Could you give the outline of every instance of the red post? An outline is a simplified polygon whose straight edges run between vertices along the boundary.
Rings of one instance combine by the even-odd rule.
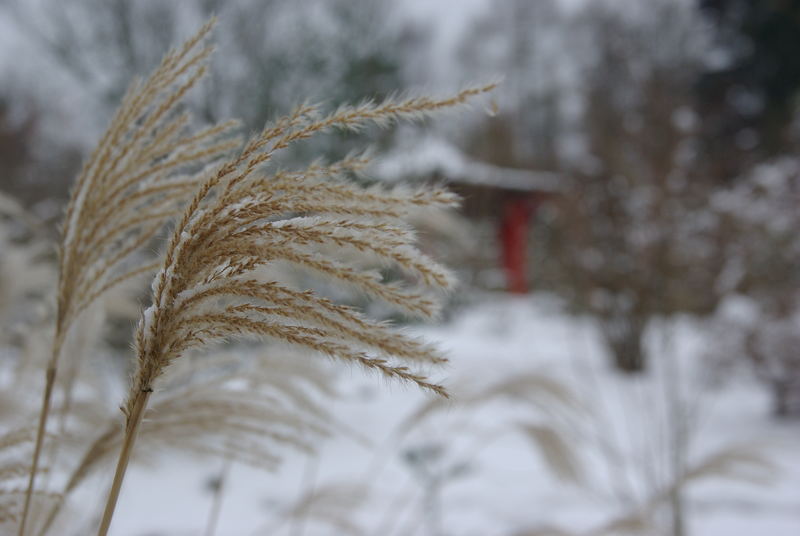
[[[506,275],[507,287],[510,292],[522,295],[528,291],[526,272],[527,246],[528,225],[535,208],[535,199],[531,196],[512,198],[505,202],[501,218],[500,231],[502,254],[502,262]]]

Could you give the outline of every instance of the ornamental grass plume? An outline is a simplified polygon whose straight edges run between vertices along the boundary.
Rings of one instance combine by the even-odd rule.
[[[213,19],[178,50],[168,53],[160,65],[146,81],[134,81],[106,132],[84,166],[73,189],[62,224],[55,329],[51,354],[46,370],[46,380],[30,472],[18,534],[24,535],[48,421],[56,377],[65,340],[82,313],[108,290],[136,276],[153,271],[158,265],[143,257],[143,252],[164,225],[172,220],[195,190],[202,168],[239,145],[239,141],[226,136],[236,126],[235,122],[220,124],[195,133],[185,132],[191,116],[175,112],[188,91],[204,76],[212,49],[202,43],[214,24]]]
[[[270,125],[249,141],[241,153],[210,173],[176,225],[152,287],[152,305],[143,312],[135,337],[137,365],[124,409],[127,420],[123,446],[100,534],[107,531],[126,465],[154,383],[168,365],[188,351],[218,341],[240,336],[266,337],[355,364],[446,397],[446,390],[408,367],[443,363],[446,359],[432,347],[310,291],[258,277],[260,267],[282,262],[345,284],[406,313],[429,318],[439,312],[436,291],[452,287],[452,274],[415,249],[413,231],[402,221],[414,209],[453,206],[457,198],[442,189],[366,189],[346,181],[342,175],[365,166],[365,157],[353,157],[328,165],[316,163],[298,171],[266,171],[261,169],[275,153],[297,141],[334,127],[356,128],[368,122],[382,123],[396,118],[415,117],[462,102],[469,96],[487,90],[482,87],[441,101],[419,98],[341,108],[327,115],[319,115],[315,107],[305,106]],[[405,282],[386,282],[379,271],[361,267],[377,262],[397,268],[407,275]],[[319,253],[320,246],[336,246],[326,254]]]
[[[83,210],[96,191],[80,181],[66,220],[65,245],[70,246],[81,237],[107,236],[98,227],[145,229],[111,260],[145,243],[168,220],[178,214],[152,286],[152,303],[142,314],[135,335],[136,366],[123,409],[126,420],[117,467],[98,534],[107,534],[125,473],[153,388],[168,366],[192,350],[237,337],[268,338],[363,367],[445,397],[446,389],[425,377],[424,368],[447,361],[435,348],[315,293],[263,277],[262,267],[285,263],[352,288],[412,316],[433,317],[438,313],[441,291],[453,286],[452,274],[415,248],[413,230],[404,221],[412,211],[455,206],[457,197],[440,188],[363,188],[346,178],[362,171],[369,162],[365,156],[352,156],[331,164],[316,162],[301,170],[268,169],[275,155],[298,142],[333,129],[358,130],[369,124],[386,125],[401,119],[416,120],[493,89],[494,85],[464,90],[449,98],[412,97],[344,106],[326,114],[316,105],[302,105],[253,136],[238,154],[188,179],[143,186],[136,174],[104,195],[99,221],[71,223],[75,210]],[[139,130],[155,120],[141,120],[136,113],[122,113],[112,126],[112,132],[134,130],[129,138],[112,135],[100,145],[114,153],[131,153],[130,145],[140,144]],[[180,75],[207,58],[208,47],[193,55],[187,52],[169,55],[151,79],[158,89],[165,84],[161,70],[181,65]],[[112,283],[145,269],[141,266],[98,287],[84,289],[73,308],[80,309],[85,300]],[[113,223],[119,217],[115,205],[149,207],[132,219]],[[203,158],[216,157],[231,148],[227,141],[200,152]],[[390,282],[374,266],[391,267],[405,275],[401,280]],[[228,130],[227,126],[213,128],[200,134],[203,142]],[[208,25],[180,50],[193,50],[207,32]],[[106,275],[114,264],[104,260],[94,271]],[[90,170],[109,159],[93,158],[87,166]],[[107,252],[85,251],[97,259],[108,258]],[[134,90],[125,102],[147,98]],[[191,191],[191,199],[180,211],[175,208]],[[199,66],[191,83],[203,73]],[[126,162],[125,155],[111,160]],[[62,271],[70,268],[62,259]]]
[[[244,337],[275,340],[303,351],[351,363],[445,397],[446,389],[427,378],[425,370],[447,361],[435,348],[318,293],[269,276],[270,268],[280,264],[346,286],[412,317],[435,317],[444,291],[455,281],[448,271],[417,249],[408,217],[417,212],[455,206],[457,198],[442,188],[366,187],[351,178],[363,174],[370,161],[365,155],[352,155],[333,163],[315,162],[302,169],[281,169],[273,164],[276,155],[299,142],[334,129],[356,131],[370,124],[384,126],[399,120],[417,120],[492,89],[494,85],[464,90],[449,98],[410,97],[346,106],[327,112],[317,105],[303,105],[273,122],[244,144],[231,135],[239,123],[231,121],[188,133],[191,116],[178,110],[188,91],[204,76],[212,49],[204,43],[214,23],[213,19],[178,49],[169,53],[146,81],[134,81],[102,139],[85,164],[72,191],[61,230],[54,328],[37,425],[13,430],[0,437],[0,479],[27,478],[27,486],[0,489],[0,523],[16,524],[19,536],[28,534],[34,496],[47,514],[39,533],[47,532],[67,496],[85,477],[119,450],[117,466],[98,534],[107,533],[138,431],[148,446],[168,442],[170,446],[262,466],[278,463],[270,448],[278,443],[309,451],[320,434],[347,429],[296,391],[277,398],[264,384],[290,386],[275,361],[265,361],[259,389],[239,391],[221,380],[164,389],[148,406],[153,390],[165,388],[164,375],[170,365],[189,362],[187,354],[230,339]],[[135,369],[123,409],[125,425],[100,426],[59,494],[37,488],[37,479],[57,457],[55,453],[67,435],[47,425],[51,410],[60,412],[60,423],[81,410],[70,402],[73,381],[57,383],[60,361],[84,351],[69,343],[89,309],[120,284],[155,271],[150,306],[143,311],[134,337]],[[163,230],[170,230],[160,258],[152,255]]]

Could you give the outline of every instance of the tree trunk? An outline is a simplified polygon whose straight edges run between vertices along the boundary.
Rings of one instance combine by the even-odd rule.
[[[773,414],[779,418],[800,418],[800,384],[796,381],[782,379],[772,381]]]
[[[604,322],[603,333],[615,367],[620,371],[631,374],[644,372],[646,365],[642,341],[644,333],[645,322],[637,318],[616,318]]]
[[[671,524],[672,524],[671,536],[686,536],[686,529],[684,515],[684,509],[682,493],[682,489],[680,485],[675,485],[670,494]]]
[[[786,387],[786,383],[781,381],[775,381],[772,386],[773,400],[773,412],[776,417],[786,417],[789,415],[788,390]]]

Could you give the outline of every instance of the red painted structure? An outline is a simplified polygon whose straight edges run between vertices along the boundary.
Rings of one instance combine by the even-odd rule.
[[[512,198],[506,201],[503,207],[499,227],[502,266],[506,274],[507,287],[510,292],[522,295],[528,291],[527,270],[527,248],[529,224],[535,210],[535,200],[530,196]]]
[[[501,261],[505,274],[508,291],[517,294],[527,293],[529,289],[528,277],[530,273],[527,264],[528,258],[529,231],[532,227],[531,223],[541,203],[549,197],[549,192],[538,191],[527,193],[516,192],[508,197],[501,207],[501,211],[498,232],[501,248]]]
[[[421,143],[412,150],[401,151],[393,158],[385,159],[383,175],[387,180],[396,180],[410,177],[425,177],[448,183],[463,199],[461,211],[465,217],[476,220],[487,220],[496,226],[496,238],[500,249],[498,261],[505,275],[505,286],[509,292],[521,294],[529,290],[528,272],[527,268],[529,232],[536,211],[542,200],[556,193],[560,187],[559,175],[551,172],[502,167],[473,159],[441,140],[431,139]]]

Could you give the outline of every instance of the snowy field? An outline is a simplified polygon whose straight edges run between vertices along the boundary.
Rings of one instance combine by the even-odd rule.
[[[697,322],[685,320],[652,330],[649,342],[656,358],[649,378],[623,378],[609,370],[590,323],[566,317],[552,298],[540,296],[524,298],[488,297],[462,309],[443,325],[415,330],[449,350],[452,363],[444,377],[456,400],[400,428],[410,415],[431,400],[411,390],[351,371],[339,372],[342,396],[333,411],[363,438],[334,438],[322,446],[317,459],[294,456],[274,476],[240,466],[232,467],[225,482],[217,535],[299,534],[460,535],[597,534],[600,527],[620,521],[648,504],[655,524],[668,520],[658,496],[670,487],[676,462],[686,469],[684,515],[689,535],[720,536],[756,534],[786,536],[800,534],[800,451],[794,448],[800,438],[800,423],[771,421],[767,393],[743,372],[731,373],[720,383],[702,360],[713,340]],[[211,481],[220,474],[223,463],[169,458],[150,468],[138,467],[129,472],[112,529],[117,536],[185,536],[204,533],[212,502]],[[489,386],[525,378],[540,378],[540,387],[466,407],[458,402]],[[83,491],[88,510],[103,483],[94,479]],[[651,534],[642,525],[621,523],[635,534]],[[523,430],[539,430],[536,444]],[[687,449],[669,448],[682,442],[685,437]],[[612,528],[607,534],[626,533]],[[304,512],[292,518],[288,511]]]

